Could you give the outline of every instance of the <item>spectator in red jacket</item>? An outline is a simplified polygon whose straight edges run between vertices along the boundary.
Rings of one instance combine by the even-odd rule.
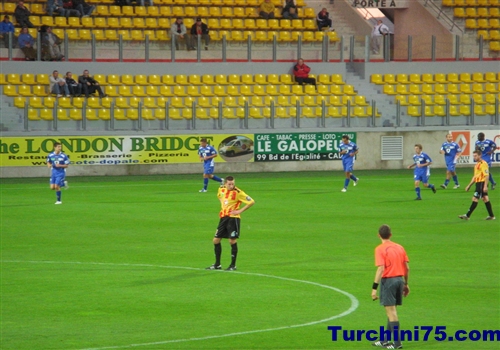
[[[316,79],[314,78],[309,78],[310,67],[305,64],[303,59],[301,57],[293,68],[293,73],[295,77],[296,82],[301,85],[308,84],[310,84],[316,86]]]

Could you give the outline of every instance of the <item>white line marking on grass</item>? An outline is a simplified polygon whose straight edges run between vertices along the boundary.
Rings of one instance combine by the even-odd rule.
[[[359,305],[359,302],[355,296],[347,292],[331,286],[324,285],[319,283],[303,280],[257,273],[234,271],[229,272],[223,271],[212,271],[209,273],[229,273],[271,278],[293,282],[308,284],[323,288],[332,290],[348,297],[352,303],[349,309],[339,314],[321,320],[313,321],[301,324],[264,329],[254,330],[209,336],[169,340],[153,342],[132,344],[80,349],[81,350],[96,350],[117,349],[152,346],[165,344],[204,340],[228,337],[258,333],[275,331],[309,326],[337,319],[348,315],[355,311]],[[182,269],[189,270],[204,271],[204,269],[198,268],[178,266],[173,266],[146,264],[110,263],[88,262],[35,261],[7,260],[2,260],[1,263],[21,263],[44,264],[62,264],[85,265],[123,266],[130,267],[149,267],[169,269]]]

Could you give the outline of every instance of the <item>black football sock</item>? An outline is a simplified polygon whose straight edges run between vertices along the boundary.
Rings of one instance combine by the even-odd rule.
[[[236,243],[232,245],[231,246],[231,266],[236,266],[236,262],[238,250],[237,243]]]
[[[215,265],[217,266],[221,265],[220,264],[222,249],[221,243],[217,243],[219,244],[214,244],[214,249],[216,261],[215,260]]]
[[[392,338],[394,342],[395,347],[397,347],[401,345],[401,341],[400,337],[399,337],[401,333],[399,327],[400,326],[399,321],[394,321],[396,322],[389,322],[390,329],[392,334]]]
[[[478,204],[478,203],[473,201],[466,215],[468,217],[470,217],[473,212],[476,208]]]
[[[485,203],[485,205],[487,209],[488,213],[490,217],[494,217],[493,210],[492,212],[492,207],[490,201],[489,201]]]

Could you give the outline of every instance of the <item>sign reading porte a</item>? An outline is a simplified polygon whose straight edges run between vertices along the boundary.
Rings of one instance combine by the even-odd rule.
[[[395,0],[381,0],[377,1],[373,0],[354,0],[353,2],[353,6],[355,7],[368,8],[392,8],[403,7],[397,5]]]

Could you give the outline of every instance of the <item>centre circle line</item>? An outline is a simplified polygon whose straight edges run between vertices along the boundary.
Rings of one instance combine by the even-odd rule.
[[[152,346],[165,344],[205,340],[243,335],[266,332],[310,326],[340,318],[348,315],[355,311],[359,305],[358,299],[353,295],[340,289],[315,282],[290,278],[249,272],[233,271],[229,272],[221,271],[213,271],[216,273],[225,273],[238,274],[262,277],[271,278],[287,281],[307,284],[335,291],[348,297],[351,302],[351,306],[345,311],[339,314],[320,320],[300,324],[263,329],[231,333],[219,335],[200,337],[177,339],[153,342],[132,344],[101,347],[83,348],[78,350],[96,350],[119,349],[138,347]],[[86,262],[50,261],[33,261],[11,260],[2,260],[0,263],[21,263],[44,264],[92,265],[111,266],[140,267],[150,267],[168,269],[179,269],[201,271],[205,269],[192,267],[144,264],[118,263]]]

